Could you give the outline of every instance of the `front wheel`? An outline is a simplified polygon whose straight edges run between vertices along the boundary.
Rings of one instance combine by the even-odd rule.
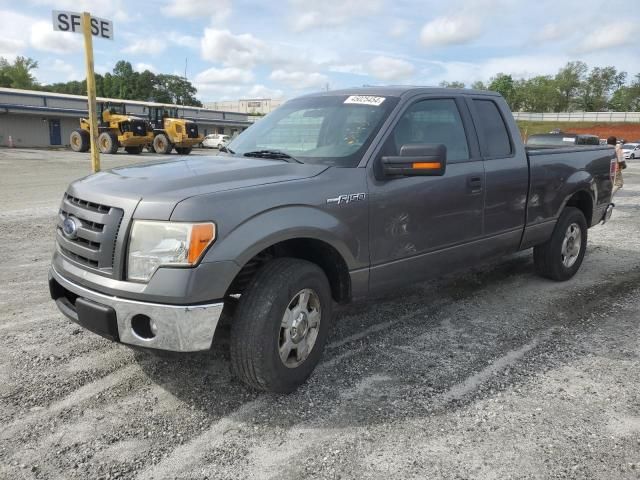
[[[159,133],[161,134],[156,135],[153,141],[153,148],[156,153],[161,154],[168,154],[172,151],[173,147],[168,137],[163,133]]]
[[[307,379],[320,360],[332,318],[332,299],[329,283],[325,274],[318,266],[308,261],[291,258],[280,258],[267,263],[256,275],[240,298],[231,326],[230,347],[231,366],[235,375],[250,386],[261,390],[284,393],[293,391]]]
[[[581,210],[573,207],[567,207],[560,216],[550,239],[543,244],[534,247],[534,262],[537,273],[544,277],[559,281],[565,281],[573,277],[580,268],[586,251],[588,228],[585,217]]]
[[[72,150],[76,152],[87,152],[90,148],[90,135],[88,131],[81,129],[77,129],[72,132],[70,136],[70,145]]]
[[[119,147],[118,137],[114,133],[110,132],[104,132],[99,135],[98,140],[98,146],[101,153],[106,154],[116,154]]]

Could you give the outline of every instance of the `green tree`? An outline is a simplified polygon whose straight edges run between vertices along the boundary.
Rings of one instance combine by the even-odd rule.
[[[32,72],[38,67],[37,61],[27,57],[18,56],[12,64],[2,57],[0,57],[0,86],[4,87],[20,89],[34,89],[38,84]]]
[[[518,102],[518,107],[524,111],[543,112],[547,112],[558,111],[558,106],[563,100],[562,94],[557,87],[557,82],[552,76],[537,76],[530,79],[517,82],[516,87]]]
[[[486,90],[489,88],[481,81],[479,80],[472,83],[471,88],[477,90]]]
[[[505,99],[511,108],[515,111],[516,103],[516,94],[515,83],[511,75],[507,75],[503,73],[498,73],[491,81],[488,87],[488,90],[495,91],[501,94]]]
[[[583,61],[576,61],[574,62],[569,62],[562,68],[558,72],[555,77],[555,81],[557,89],[560,95],[560,100],[556,107],[556,111],[571,111],[576,107],[575,102],[588,70],[588,66]]]
[[[580,103],[583,110],[588,111],[601,111],[605,110],[613,93],[625,84],[627,72],[618,72],[615,67],[594,67],[586,78],[582,83],[580,94]]]
[[[162,103],[172,103],[181,105],[196,106],[202,106],[202,103],[195,98],[197,90],[189,81],[182,77],[175,75],[160,74],[156,76],[156,86],[154,94],[156,101]]]

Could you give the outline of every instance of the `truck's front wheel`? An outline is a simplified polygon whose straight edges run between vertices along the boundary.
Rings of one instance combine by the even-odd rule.
[[[567,207],[560,216],[550,239],[543,244],[534,247],[534,262],[537,273],[544,277],[559,281],[564,281],[573,277],[580,267],[586,251],[588,229],[585,217],[581,210],[574,207]]]
[[[231,327],[230,345],[231,367],[236,376],[251,386],[262,390],[285,393],[293,391],[309,377],[321,357],[332,317],[332,299],[329,283],[323,271],[316,265],[308,261],[291,258],[280,258],[267,263],[256,275],[240,298]]]

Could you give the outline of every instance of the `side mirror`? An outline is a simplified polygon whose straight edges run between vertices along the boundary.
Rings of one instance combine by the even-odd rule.
[[[401,147],[399,156],[383,156],[381,159],[382,169],[385,176],[444,176],[446,169],[446,146],[442,144],[408,144]]]

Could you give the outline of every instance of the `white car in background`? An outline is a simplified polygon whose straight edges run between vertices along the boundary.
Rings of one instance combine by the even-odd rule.
[[[625,159],[636,159],[636,158],[640,159],[640,143],[626,143],[622,145],[622,151]]]
[[[229,139],[229,135],[219,134],[209,134],[204,138],[202,142],[202,146],[206,148],[218,148],[222,145],[228,142]]]

